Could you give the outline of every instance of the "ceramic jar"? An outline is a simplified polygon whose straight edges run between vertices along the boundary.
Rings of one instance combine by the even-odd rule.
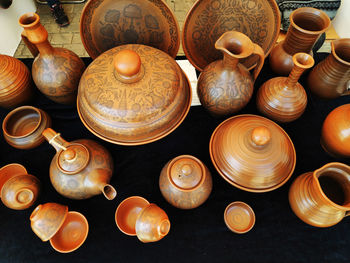
[[[198,81],[197,90],[198,96],[203,107],[207,109],[214,116],[230,115],[235,113],[242,109],[249,101],[253,93],[254,83],[264,63],[264,52],[260,46],[253,43],[245,34],[235,31],[228,31],[221,36],[215,43],[215,48],[223,53],[223,59],[213,62],[206,67],[199,77]],[[257,55],[259,59],[252,76],[246,67],[239,62],[240,59],[246,58],[253,55]]]
[[[169,203],[178,208],[185,209],[190,209],[198,207],[206,201],[210,194],[212,189],[212,180],[211,175],[208,169],[200,160],[193,156],[187,155],[181,155],[169,161],[163,168],[160,175],[159,182],[160,190],[163,196]]]

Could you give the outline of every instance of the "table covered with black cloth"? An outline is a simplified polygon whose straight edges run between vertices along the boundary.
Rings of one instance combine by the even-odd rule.
[[[209,141],[214,128],[225,119],[212,118],[200,105],[192,107],[184,122],[173,132],[161,140],[142,146],[121,146],[108,143],[96,137],[85,128],[80,120],[75,107],[55,104],[47,99],[37,91],[34,99],[30,104],[44,110],[52,117],[53,129],[60,133],[68,141],[84,138],[93,139],[107,148],[113,156],[115,168],[111,183],[117,190],[118,194],[114,201],[108,201],[102,194],[87,200],[70,200],[59,195],[50,183],[49,174],[49,165],[56,150],[46,142],[33,150],[20,150],[10,147],[5,141],[1,132],[0,141],[0,166],[16,162],[24,165],[30,174],[37,176],[42,181],[42,192],[35,205],[27,210],[18,211],[12,210],[0,203],[0,262],[148,262],[350,262],[350,219],[346,218],[334,227],[323,229],[309,226],[296,217],[290,208],[288,200],[288,190],[293,180],[302,173],[314,170],[329,162],[338,161],[349,164],[349,160],[334,159],[324,152],[319,143],[322,123],[329,112],[338,106],[350,102],[350,96],[345,96],[329,101],[323,101],[309,93],[306,87],[308,94],[308,106],[302,117],[296,121],[281,125],[289,135],[294,143],[297,155],[296,167],[293,176],[283,187],[268,193],[250,193],[235,188],[222,179],[213,166],[209,154]],[[180,210],[167,203],[160,193],[158,182],[161,169],[170,159],[183,154],[194,155],[207,165],[213,176],[213,190],[208,200],[201,206],[192,210]],[[44,243],[31,231],[29,216],[36,206],[47,202],[55,202],[68,205],[70,211],[78,211],[85,215],[89,223],[89,233],[86,241],[77,251],[67,254],[60,254],[51,247],[49,242]],[[132,195],[139,195],[156,204],[166,211],[172,224],[169,234],[159,242],[143,244],[135,237],[126,236],[116,226],[114,217],[116,208],[121,201]],[[256,216],[256,224],[251,231],[244,235],[235,234],[226,227],[223,217],[224,208],[231,202],[240,200],[247,203],[254,209]],[[271,72],[267,61],[255,84],[254,95],[248,106],[239,113],[258,114],[255,104],[255,95],[258,88],[265,80],[277,76]],[[0,109],[0,119],[3,120],[8,110]],[[316,62],[324,58],[326,54],[315,54]],[[31,58],[22,61],[30,67],[32,63]],[[300,82],[305,83],[306,74]],[[86,64],[90,63],[91,59],[85,59]]]

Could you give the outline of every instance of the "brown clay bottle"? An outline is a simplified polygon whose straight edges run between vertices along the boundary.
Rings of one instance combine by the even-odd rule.
[[[50,99],[58,103],[67,104],[74,104],[76,100],[78,86],[80,78],[85,69],[85,66],[82,60],[73,52],[64,48],[56,48],[52,47],[48,40],[48,34],[45,28],[41,25],[39,16],[35,13],[26,13],[19,18],[19,23],[24,29],[21,37],[35,58],[32,67],[32,73],[33,79],[38,89]]]

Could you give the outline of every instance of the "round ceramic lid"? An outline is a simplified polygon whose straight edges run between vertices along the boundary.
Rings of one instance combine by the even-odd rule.
[[[294,146],[291,140],[287,134],[282,128],[272,121],[263,117],[254,115],[239,115],[228,119],[220,124],[213,133],[210,143],[210,154],[214,165],[223,178],[235,186],[244,190],[255,192],[263,192],[270,191],[279,187],[285,183],[290,177],[294,171],[296,160],[296,156]]]
[[[74,174],[79,172],[85,168],[88,163],[89,159],[89,152],[87,148],[83,145],[79,144],[70,144],[67,148],[66,150],[60,152],[58,157],[57,160],[59,169],[64,173],[69,174]]]

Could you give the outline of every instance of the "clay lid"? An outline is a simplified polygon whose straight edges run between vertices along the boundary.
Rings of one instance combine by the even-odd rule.
[[[252,208],[247,204],[243,202],[239,201],[237,201],[230,203],[226,208],[224,214],[224,219],[225,223],[230,230],[236,233],[241,234],[246,233],[252,229],[255,223],[255,214]]]
[[[187,114],[191,103],[191,89],[187,78],[173,58],[158,49],[142,45],[132,44],[113,48],[100,55],[89,66],[84,73],[79,84],[78,101],[78,110],[81,120],[88,129],[97,136],[109,142],[125,145],[138,145],[148,143],[159,139],[170,133],[183,121]]]
[[[254,192],[265,192],[273,190],[284,184],[290,177],[294,171],[296,160],[296,156],[294,146],[291,140],[287,134],[282,128],[272,121],[263,117],[252,115],[239,115],[228,119],[220,124],[216,129],[212,135],[210,143],[210,153],[213,164],[223,178],[233,185],[244,190]]]
[[[58,156],[57,161],[59,169],[64,173],[69,174],[74,174],[78,173],[85,168],[89,161],[90,156],[88,150],[84,145],[71,143],[66,149],[66,150],[61,151]]]

